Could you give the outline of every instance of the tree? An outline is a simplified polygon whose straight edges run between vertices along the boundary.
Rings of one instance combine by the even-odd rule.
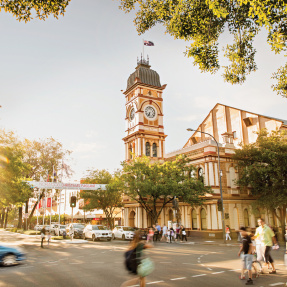
[[[18,21],[23,21],[27,22],[33,19],[33,14],[37,18],[41,20],[45,20],[51,15],[58,19],[58,15],[64,15],[66,8],[71,0],[56,0],[52,1],[34,0],[0,0],[0,12],[2,9],[6,12],[10,13],[15,16]]]
[[[257,199],[257,205],[267,209],[273,213],[278,218],[283,232],[285,228],[287,201],[287,135],[286,131],[274,131],[268,134],[266,130],[262,130],[258,135],[257,141],[252,144],[242,146],[242,149],[237,149],[233,158],[238,162],[239,174],[238,184],[241,188],[250,189],[251,194]]]
[[[19,207],[19,227],[22,222],[22,207],[23,203],[27,201],[32,195],[32,189],[23,181],[26,179],[25,176],[30,170],[30,166],[24,162],[24,151],[23,147],[20,142],[15,135],[11,132],[6,133],[3,129],[0,133],[0,207],[2,207],[1,226],[6,226],[7,222],[8,214],[11,206],[15,206]]]
[[[118,208],[121,208],[123,206],[122,201],[122,184],[120,180],[118,172],[113,175],[108,172],[109,171],[102,169],[104,170],[89,170],[87,176],[81,180],[81,183],[90,184],[107,184],[106,190],[82,190],[79,196],[85,200],[84,210],[100,209],[103,210],[110,228],[114,229],[114,219],[118,213]]]
[[[220,35],[227,31],[233,36],[233,43],[229,44],[224,48],[225,52],[224,56],[229,60],[229,66],[223,66],[224,70],[223,77],[225,81],[234,84],[241,84],[246,80],[246,76],[257,69],[254,57],[256,52],[253,46],[253,42],[255,37],[262,28],[268,31],[267,41],[270,45],[272,50],[277,54],[282,52],[286,52],[287,42],[287,25],[286,18],[287,10],[286,1],[282,0],[275,1],[271,0],[163,0],[157,1],[151,0],[121,0],[120,8],[126,12],[130,12],[137,9],[136,15],[134,23],[139,34],[143,34],[158,23],[162,24],[166,29],[166,33],[170,34],[176,39],[183,39],[186,41],[191,42],[185,53],[189,57],[193,57],[195,66],[196,64],[202,72],[216,73],[220,67],[218,55],[219,53],[219,39]],[[279,82],[272,87],[278,94],[287,97],[287,62],[283,67],[279,68],[272,76]]]
[[[202,181],[192,176],[195,169],[193,166],[188,164],[190,160],[180,155],[175,161],[167,161],[163,163],[157,162],[151,163],[148,157],[138,157],[131,161],[122,163],[123,168],[122,177],[125,195],[129,196],[132,199],[140,204],[150,217],[153,223],[155,224],[161,212],[166,205],[170,203],[176,198],[183,202],[193,205],[201,205],[204,201],[204,196],[207,192],[211,192],[210,187],[205,187]]]
[[[40,140],[33,140],[33,141],[26,139],[22,142],[23,147],[25,151],[25,155],[24,160],[31,168],[26,175],[27,178],[32,179],[38,181],[42,178],[46,181],[52,181],[53,178],[55,182],[59,180],[61,181],[64,174],[68,177],[72,174],[71,168],[63,162],[71,155],[71,151],[64,149],[62,144],[51,137],[46,139]],[[28,226],[33,215],[37,205],[44,195],[45,190],[40,191],[40,196],[36,195],[37,196],[37,200],[34,205],[27,221]],[[28,201],[26,207],[26,214],[28,211]]]

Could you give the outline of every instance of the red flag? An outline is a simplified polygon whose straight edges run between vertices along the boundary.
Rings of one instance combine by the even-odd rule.
[[[47,207],[51,207],[51,198],[47,198]]]

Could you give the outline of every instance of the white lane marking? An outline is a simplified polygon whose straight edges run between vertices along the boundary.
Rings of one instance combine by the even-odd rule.
[[[186,279],[186,277],[180,277],[182,278],[179,278],[169,279],[173,281],[175,280],[179,280]]]
[[[105,262],[91,262],[94,263],[103,264]]]
[[[282,282],[278,282],[278,283],[269,284],[269,286],[275,286],[280,285],[284,285],[286,284]]]
[[[201,264],[201,266],[205,266],[205,264]]]
[[[214,270],[211,268],[206,268],[209,270]]]
[[[196,265],[198,264],[188,263],[183,263],[182,264],[192,265]]]
[[[201,274],[192,276],[190,277],[195,277],[206,276],[206,274]]]
[[[230,271],[234,271],[232,272],[237,271],[242,269],[236,269],[232,270],[227,270]]]
[[[224,271],[221,271],[212,273],[210,274],[218,274],[226,272]]]
[[[146,285],[155,284],[159,283],[163,283],[164,282],[162,279],[161,281],[157,281],[151,282],[146,283]]]
[[[286,265],[284,264],[275,264],[278,265]]]

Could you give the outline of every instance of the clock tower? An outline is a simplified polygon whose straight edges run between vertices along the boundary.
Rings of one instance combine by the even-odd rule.
[[[165,137],[163,123],[163,99],[162,95],[166,85],[161,86],[160,82],[160,78],[157,72],[151,69],[150,70],[149,59],[146,60],[142,58],[137,61],[137,66],[135,70],[128,79],[126,91],[124,93],[126,100],[126,119],[125,117],[126,125],[125,136],[123,140],[125,144],[125,160],[132,159],[133,155],[138,156],[145,155],[155,160],[163,160],[165,153]]]

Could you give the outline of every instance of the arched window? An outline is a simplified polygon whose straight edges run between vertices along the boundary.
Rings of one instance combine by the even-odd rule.
[[[198,178],[203,184],[204,180],[203,174],[204,174],[203,168],[199,167],[201,168],[198,168],[197,174],[198,172]]]
[[[192,228],[193,230],[197,230],[198,229],[197,224],[197,214],[195,209],[193,209],[192,212],[192,217],[191,215],[192,219]]]
[[[156,143],[153,143],[152,148],[153,153],[153,157],[157,157],[157,147]]]
[[[236,177],[235,169],[232,167],[230,167],[229,170],[229,175],[230,181],[229,183],[231,188],[235,188],[237,187],[235,182],[237,178]]]
[[[132,150],[132,145],[130,145],[129,150],[129,158],[132,159],[133,157],[132,156],[133,148]]]
[[[151,155],[150,152],[150,143],[148,142],[146,142],[146,156],[150,156]]]
[[[244,209],[244,225],[245,227],[249,227],[249,217],[248,210],[246,209]]]
[[[200,212],[201,220],[201,230],[206,230],[207,228],[206,212],[204,208],[202,208]]]

